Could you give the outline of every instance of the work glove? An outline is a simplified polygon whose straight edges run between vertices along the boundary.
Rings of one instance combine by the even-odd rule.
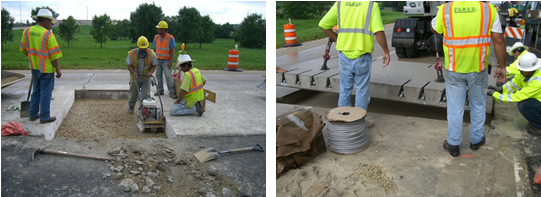
[[[490,90],[491,89],[501,93],[503,92],[503,87],[501,86],[494,86],[490,85],[486,88]]]

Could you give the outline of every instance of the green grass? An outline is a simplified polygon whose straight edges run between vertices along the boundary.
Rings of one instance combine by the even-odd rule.
[[[324,16],[320,16],[310,19],[292,19],[292,24],[294,24],[297,37],[297,41],[300,43],[308,41],[326,38],[327,36],[321,29],[318,25],[320,20]],[[390,8],[386,8],[383,10],[381,10],[381,16],[383,24],[395,23],[393,22],[399,18],[405,18],[408,16],[404,16],[402,12],[393,12]],[[284,30],[283,25],[288,23],[288,18],[284,19],[277,19],[276,24],[276,48],[280,48],[285,42]]]
[[[129,50],[136,48],[136,44],[128,40],[108,40],[101,49],[99,43],[95,43],[90,33],[91,26],[81,26],[81,32],[76,34],[77,42],[70,42],[70,48],[67,47],[67,41],[62,40],[57,34],[56,37],[62,51],[63,57],[58,60],[61,69],[126,69],[126,65],[125,61]],[[235,43],[233,39],[217,39],[212,43],[203,43],[201,50],[198,43],[192,43],[188,44],[185,50],[190,54],[191,58],[197,60],[194,64],[195,67],[206,70],[220,70],[227,67],[227,63],[228,51],[234,48]],[[14,35],[13,42],[6,43],[4,49],[1,53],[2,57],[1,62],[1,68],[8,70],[21,69],[19,70],[29,69],[28,57],[19,52],[21,36],[23,30],[13,30]],[[246,70],[265,70],[266,56],[265,48],[258,49],[254,49],[239,47],[240,58],[239,61],[239,68]],[[181,43],[175,43],[177,44],[174,62],[177,58]]]

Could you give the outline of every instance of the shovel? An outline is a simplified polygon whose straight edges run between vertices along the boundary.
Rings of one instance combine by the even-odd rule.
[[[29,116],[29,106],[30,104],[29,99],[32,88],[33,79],[33,75],[30,80],[30,84],[28,92],[27,100],[26,101],[22,101],[20,107],[20,118],[28,118]]]
[[[265,151],[261,145],[257,144],[253,147],[249,147],[237,149],[228,150],[226,151],[216,152],[216,151],[213,147],[207,148],[196,153],[194,155],[201,163],[212,160],[220,157],[220,154],[232,153],[235,152],[254,151],[263,152]]]

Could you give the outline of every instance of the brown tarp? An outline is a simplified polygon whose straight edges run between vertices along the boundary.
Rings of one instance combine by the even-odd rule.
[[[310,109],[304,108],[300,108],[279,116],[277,117],[276,134],[276,157],[277,167],[276,172],[278,177],[291,168],[296,168],[308,162],[311,158],[323,153],[326,151],[326,147],[322,133],[322,130],[325,125],[322,121],[320,115]]]

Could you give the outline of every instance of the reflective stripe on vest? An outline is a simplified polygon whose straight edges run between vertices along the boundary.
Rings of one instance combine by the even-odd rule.
[[[485,66],[488,56],[487,58],[488,47],[490,47],[491,38],[489,34],[490,29],[489,27],[491,20],[492,11],[487,3],[480,2],[481,12],[481,31],[479,35],[475,36],[459,37],[455,36],[454,28],[452,22],[453,18],[452,7],[454,2],[444,4],[443,15],[443,23],[445,27],[445,35],[443,39],[443,45],[448,48],[448,52],[449,64],[447,69],[451,71],[456,72],[456,50],[467,48],[471,48],[480,47],[480,52],[479,71],[485,70]]]
[[[373,36],[374,34],[373,32],[369,31],[370,17],[367,17],[364,26],[364,28],[343,28],[341,27],[340,18],[340,13],[341,1],[339,1],[337,2],[337,6],[338,26],[338,34],[343,33],[359,33],[368,35]],[[367,16],[371,16],[371,14],[373,7],[374,2],[370,1],[369,4]]]
[[[21,44],[21,48],[25,49],[27,52],[32,69],[37,69],[33,66],[35,66],[35,62],[33,62],[32,58],[33,56],[38,57],[39,64],[39,68],[40,72],[45,73],[47,67],[46,62],[46,60],[50,58],[50,55],[53,55],[60,52],[60,49],[58,45],[50,50],[47,49],[48,41],[51,35],[53,35],[50,31],[46,30],[43,34],[43,35],[40,41],[41,41],[41,49],[31,48],[30,42],[31,42],[29,34],[30,34],[30,31],[33,26],[25,29],[25,38],[26,44],[25,46],[22,42]]]
[[[202,83],[196,85],[197,82],[196,81],[195,73],[194,72],[190,70],[190,71],[186,72],[191,76],[192,81],[191,85],[187,94],[190,94],[195,93],[203,89],[203,83]]]
[[[154,40],[155,40],[156,45],[155,49],[156,53],[158,59],[170,59],[170,50],[171,52],[170,45],[170,38],[173,36],[167,33],[165,37],[162,42],[161,36],[158,34],[156,35]]]
[[[152,62],[153,54],[152,50],[151,50],[147,48],[146,50],[147,54],[146,60],[146,64],[144,68],[144,74],[147,74],[150,70],[150,69]],[[136,72],[137,72],[137,67],[138,63],[137,58],[138,60],[137,53],[137,49],[134,49],[130,51],[130,58],[131,56],[133,66]],[[133,73],[130,72],[130,74],[133,78]]]

